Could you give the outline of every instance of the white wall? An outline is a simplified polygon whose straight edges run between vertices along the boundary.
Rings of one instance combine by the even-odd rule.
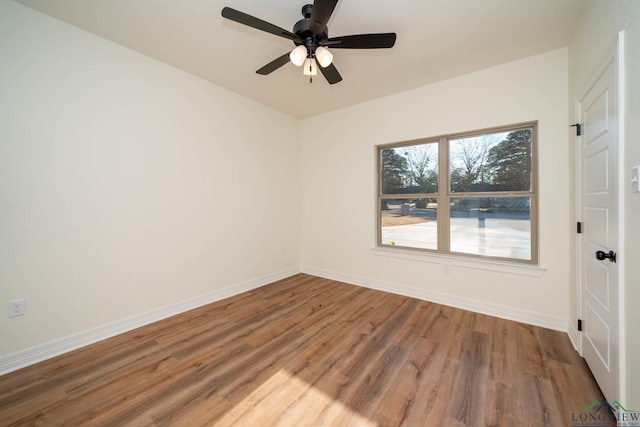
[[[640,312],[637,308],[637,303],[640,299],[640,265],[639,261],[640,246],[640,193],[631,193],[630,177],[632,165],[640,165],[640,85],[640,3],[636,0],[589,0],[583,17],[570,46],[569,74],[570,78],[570,104],[578,96],[598,63],[618,36],[619,31],[625,31],[625,64],[626,84],[623,89],[626,101],[625,147],[623,151],[624,163],[624,178],[621,191],[624,208],[625,246],[617,250],[624,267],[622,284],[625,317],[622,323],[624,334],[622,338],[623,349],[622,356],[626,372],[623,376],[623,389],[620,398],[625,407],[635,409],[640,408],[640,327]],[[576,303],[575,292],[572,292],[570,300],[571,319],[576,319]],[[575,243],[570,248],[575,254]],[[571,110],[570,121],[574,118]]]
[[[22,351],[146,313],[157,313],[180,302],[200,302],[299,271],[298,121],[169,66],[75,28],[10,1],[0,1],[0,304],[0,357]],[[6,314],[7,300],[26,297],[28,315],[9,319]]]
[[[301,263],[303,271],[417,296],[421,296],[500,315],[506,310],[513,317],[566,330],[568,317],[569,272],[573,261],[569,257],[568,209],[572,199],[569,189],[569,154],[567,124],[567,49],[561,49],[304,120],[301,127],[302,245]],[[522,122],[539,120],[540,266],[546,270],[541,277],[535,277],[453,266],[450,273],[444,273],[441,264],[380,256],[372,249],[375,244],[375,145]]]

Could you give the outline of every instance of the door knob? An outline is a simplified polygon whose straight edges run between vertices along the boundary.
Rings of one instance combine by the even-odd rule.
[[[616,263],[616,253],[611,250],[607,253],[606,253],[602,251],[597,251],[596,253],[596,257],[598,260],[602,260],[609,259],[611,263],[612,262]]]

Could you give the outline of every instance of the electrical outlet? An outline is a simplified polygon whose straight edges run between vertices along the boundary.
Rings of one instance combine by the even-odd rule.
[[[442,266],[443,272],[448,273],[450,272],[450,264],[448,263],[443,263]]]
[[[13,317],[20,316],[25,314],[26,306],[26,302],[24,298],[22,299],[18,299],[10,301],[9,302],[9,314],[8,312],[9,317]]]

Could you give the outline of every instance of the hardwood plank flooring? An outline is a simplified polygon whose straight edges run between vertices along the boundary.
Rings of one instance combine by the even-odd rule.
[[[604,399],[589,370],[563,333],[307,275],[300,274],[156,323],[0,377],[0,426],[380,426],[570,426],[574,413]]]

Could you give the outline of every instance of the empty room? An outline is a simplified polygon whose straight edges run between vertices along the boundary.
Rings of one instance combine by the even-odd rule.
[[[183,0],[0,0],[0,305],[0,426],[567,426],[640,425],[640,210],[640,2],[627,0],[441,0],[394,2],[355,0]]]

